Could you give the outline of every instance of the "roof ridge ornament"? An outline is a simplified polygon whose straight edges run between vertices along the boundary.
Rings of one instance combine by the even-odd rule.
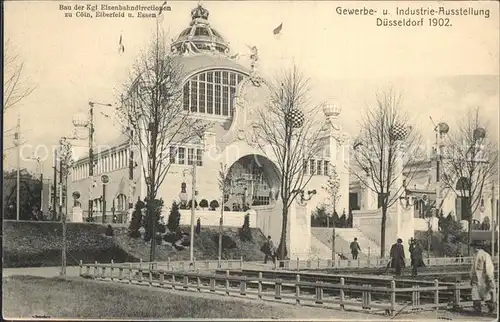
[[[206,9],[199,3],[197,7],[193,9],[192,8],[191,14],[192,20],[194,20],[200,18],[206,20],[208,20],[209,15],[209,11]]]

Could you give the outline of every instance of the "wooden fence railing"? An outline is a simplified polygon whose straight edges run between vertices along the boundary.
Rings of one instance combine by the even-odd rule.
[[[432,309],[437,311],[442,308],[471,306],[472,302],[468,301],[466,292],[470,293],[470,285],[452,283],[421,281],[410,287],[412,281],[401,281],[384,277],[367,279],[356,285],[349,284],[344,277],[340,278],[339,283],[333,283],[301,281],[298,273],[294,279],[285,279],[264,278],[260,272],[258,277],[238,276],[231,275],[229,269],[223,274],[216,274],[208,272],[202,272],[198,269],[191,272],[162,270],[145,267],[138,267],[131,264],[126,265],[106,264],[86,264],[80,263],[80,276],[84,277],[132,284],[147,285],[152,287],[169,288],[179,290],[186,290],[259,299],[273,299],[288,303],[300,304],[304,303],[318,305],[331,308],[338,307],[342,309],[350,308],[384,312],[390,315],[413,310]]]

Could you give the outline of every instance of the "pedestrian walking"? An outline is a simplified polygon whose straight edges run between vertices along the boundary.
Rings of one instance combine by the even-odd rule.
[[[478,314],[482,314],[482,300],[486,303],[489,313],[493,313],[495,311],[496,303],[496,293],[494,275],[494,265],[491,256],[484,249],[482,242],[478,241],[473,241],[470,246],[474,249],[474,254],[470,274],[471,285],[472,289],[471,292],[473,303],[474,312]]]
[[[405,267],[405,255],[404,248],[402,244],[403,242],[401,238],[398,238],[396,243],[392,245],[390,252],[390,258],[391,268],[395,268],[395,275],[400,277],[401,273],[401,269]]]
[[[269,257],[273,260],[273,263],[275,263],[276,259],[275,252],[276,254],[276,250],[273,242],[271,236],[268,236],[268,238],[263,248],[264,248],[265,257],[264,260],[264,264],[267,264],[267,261]]]
[[[411,261],[412,272],[412,276],[417,276],[419,267],[425,267],[425,265],[423,261],[423,249],[419,241],[417,241],[412,238],[411,237],[409,249]]]
[[[357,260],[358,259],[358,255],[361,250],[361,249],[358,242],[356,236],[353,241],[350,243],[350,247],[353,260]]]

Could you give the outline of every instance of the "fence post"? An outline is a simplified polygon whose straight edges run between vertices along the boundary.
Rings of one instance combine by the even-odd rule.
[[[189,279],[188,275],[184,275],[183,278],[183,287],[186,291],[188,289],[189,285]]]
[[[86,274],[89,275],[90,275],[90,264],[87,264],[86,267]]]
[[[434,297],[434,303],[436,307],[435,306],[436,311],[436,315],[439,310],[439,282],[436,278],[434,281],[435,292]]]
[[[201,292],[201,284],[200,273],[200,269],[198,269],[200,268],[196,269],[197,286],[197,291],[200,292]]]
[[[296,290],[295,294],[296,304],[299,305],[300,305],[300,276],[298,273],[296,276]]]
[[[281,299],[282,284],[282,280],[280,279],[276,279],[275,282],[275,299]]]
[[[420,292],[418,284],[417,286],[413,286],[412,299],[412,305],[414,310],[419,308],[420,304]]]
[[[216,284],[215,273],[214,275],[210,277],[209,283],[210,288],[210,292],[215,292],[216,290]]]
[[[392,280],[390,285],[391,287],[391,296],[390,311],[390,315],[393,316],[395,315],[396,296],[396,284],[394,280]]]
[[[148,276],[149,274],[148,278],[149,276],[149,286],[152,286],[153,280],[153,273],[152,269],[147,270],[149,271],[148,274],[149,272]]]
[[[243,277],[241,281],[240,279],[240,295],[246,295],[246,277]]]
[[[321,281],[318,281],[315,283],[316,297],[315,303],[318,304],[323,304],[323,289],[321,285]]]
[[[97,266],[98,264],[96,260],[94,264],[94,268],[93,272],[94,270],[93,276],[94,274],[94,278],[97,278]]]
[[[298,256],[297,259],[297,263],[296,270],[299,271],[300,265],[300,261]]]
[[[176,281],[175,276],[175,272],[172,272],[171,285],[171,289],[175,289],[175,285]]]
[[[83,263],[81,259],[79,262],[79,276],[82,276]]]
[[[105,263],[101,268],[101,278],[103,278],[104,280],[106,272],[106,268]]]
[[[133,283],[132,282],[132,276],[133,278],[132,273],[133,275],[132,267],[132,263],[129,263],[129,284]]]
[[[276,260],[274,263],[274,269],[277,270],[278,270],[279,264],[277,264],[282,262],[280,260]]]
[[[167,260],[167,271],[171,270],[170,269],[170,257],[168,257]]]
[[[114,265],[114,261],[112,258],[110,265],[110,278],[112,282],[113,280],[114,270],[113,263]]]
[[[164,283],[164,274],[162,270],[159,274],[160,274],[159,277],[159,283],[160,287],[162,287]]]
[[[119,280],[122,281],[123,279],[123,268],[121,265],[119,268]]]
[[[240,259],[240,269],[243,270],[243,256],[241,256]]]
[[[226,276],[225,283],[226,295],[229,295],[230,293],[229,291],[230,287],[230,283],[229,278],[230,274],[229,270],[226,270]]]
[[[460,300],[461,294],[460,290],[459,285],[458,286],[456,282],[454,285],[454,294],[453,309],[458,310],[460,307]]]
[[[345,294],[344,289],[345,281],[344,277],[341,277],[340,280],[340,286],[341,284],[340,293],[340,306],[343,311],[344,309]]]
[[[258,277],[258,298],[261,299],[262,299],[262,272],[259,272]]]
[[[143,261],[141,257],[139,264],[139,269],[142,269],[142,263]]]

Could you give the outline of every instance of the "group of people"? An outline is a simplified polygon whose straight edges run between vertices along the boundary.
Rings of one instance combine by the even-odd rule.
[[[483,242],[475,240],[470,245],[474,251],[472,263],[469,276],[470,278],[473,308],[476,313],[482,313],[482,303],[484,300],[490,313],[494,312],[496,305],[496,289],[494,272],[495,270],[493,261],[490,254],[485,251]],[[395,275],[401,275],[401,270],[405,265],[405,258],[404,249],[402,243],[402,239],[399,238],[396,243],[391,247],[390,254],[390,266],[395,269]],[[423,250],[418,241],[411,239],[409,249],[411,257],[412,275],[416,277],[418,267],[425,267],[422,256]]]
[[[482,309],[482,302],[484,301],[490,313],[494,312],[496,305],[496,288],[494,272],[494,265],[490,254],[485,251],[483,243],[479,241],[474,241],[469,245],[474,249],[474,254],[472,264],[470,271],[470,281],[472,289],[473,310],[479,314]],[[390,267],[395,269],[395,275],[400,277],[402,268],[406,267],[405,260],[405,252],[402,239],[398,238],[395,244],[393,244],[390,250],[390,258],[386,269]],[[416,276],[420,267],[425,267],[423,256],[423,248],[418,240],[411,238],[409,248],[412,271],[412,276]],[[270,235],[266,241],[261,250],[265,253],[264,264],[271,258],[275,264],[277,256],[276,249]],[[356,237],[350,245],[351,253],[354,260],[358,258],[361,248]]]
[[[402,239],[398,238],[396,243],[392,245],[390,252],[390,260],[387,266],[395,269],[395,275],[400,277],[401,273],[401,269],[406,266],[405,259],[405,253]],[[412,276],[416,276],[418,272],[418,268],[425,267],[423,259],[423,249],[419,242],[411,237],[409,246],[410,260],[410,265],[412,268]]]

